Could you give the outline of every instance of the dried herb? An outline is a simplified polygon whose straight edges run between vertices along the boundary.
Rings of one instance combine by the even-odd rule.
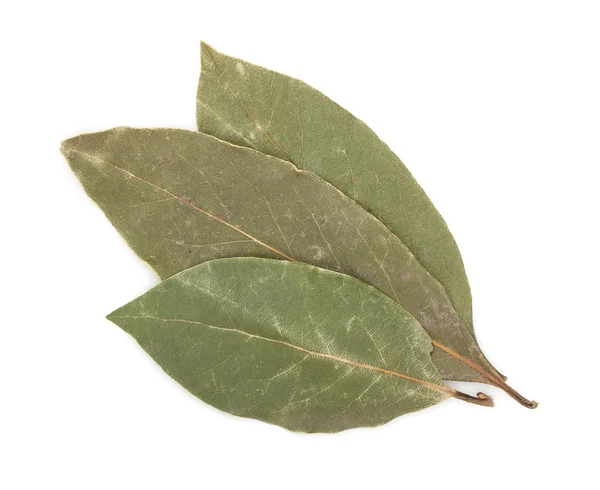
[[[197,99],[199,132],[170,129],[119,128],[78,136],[64,141],[61,150],[89,196],[97,203],[134,251],[155,269],[163,282],[108,317],[136,338],[163,369],[195,395],[222,410],[306,432],[334,432],[354,427],[379,425],[405,413],[425,408],[451,397],[490,407],[493,400],[483,393],[471,397],[443,384],[441,379],[484,382],[499,387],[529,409],[538,406],[513,390],[484,356],[475,339],[472,321],[470,289],[458,248],[443,219],[401,161],[365,124],[305,83],[222,54],[202,44],[202,70]]]
[[[474,339],[470,288],[459,250],[444,220],[404,164],[368,126],[320,92],[299,80],[223,54],[202,42],[202,67],[197,97],[197,121],[199,131],[290,161],[300,168],[312,171],[336,187],[376,217],[408,247],[420,264],[442,284],[458,314]],[[468,370],[458,365],[452,370],[442,369],[445,380],[478,381],[500,386],[523,405],[533,409],[537,404],[522,397],[505,383],[505,378],[489,363],[477,345],[475,365]],[[444,349],[434,336],[434,344],[446,354],[434,353],[434,358],[455,353]]]
[[[489,406],[492,402],[483,395],[475,399],[444,385],[430,357],[431,341],[416,320],[395,302],[357,279],[307,265],[276,260],[252,258],[232,258],[206,262],[171,277],[135,300],[110,314],[108,318],[133,336],[166,372],[192,393],[215,407],[233,414],[258,419],[301,432],[335,432],[355,427],[380,425],[398,416],[425,408],[451,397]]]

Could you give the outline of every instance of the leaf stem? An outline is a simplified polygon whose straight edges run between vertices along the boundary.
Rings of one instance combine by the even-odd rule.
[[[529,400],[520,394],[510,386],[502,379],[493,375],[473,362],[447,347],[433,340],[432,339],[432,344],[475,370],[490,381],[495,386],[499,387],[515,400],[525,407],[531,409],[535,409],[539,404],[533,400]]]
[[[453,389],[452,390],[451,396],[460,400],[464,401],[478,405],[490,407],[494,407],[494,402],[492,398],[484,393],[478,392],[476,397]]]

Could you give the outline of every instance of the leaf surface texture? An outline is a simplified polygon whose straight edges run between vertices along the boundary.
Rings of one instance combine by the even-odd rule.
[[[355,427],[380,425],[400,415],[422,409],[442,401],[448,397],[439,374],[430,357],[432,347],[428,336],[416,320],[394,301],[355,278],[299,263],[255,258],[233,258],[205,262],[169,278],[145,294],[109,315],[109,319],[131,334],[165,371],[192,393],[213,406],[232,414],[258,419],[301,432],[335,432]]]

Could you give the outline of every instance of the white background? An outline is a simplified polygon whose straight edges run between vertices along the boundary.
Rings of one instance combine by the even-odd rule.
[[[598,2],[356,2],[151,2],[104,2],[10,2],[3,6],[0,21],[0,119],[2,304],[0,350],[0,488],[7,489],[187,489],[530,488],[599,488],[597,471],[599,301],[600,9]],[[517,389],[541,403],[537,410],[526,410],[494,387],[461,385],[472,393],[480,389],[495,395],[496,409],[487,409],[452,400],[377,428],[352,430],[335,435],[300,435],[252,420],[229,416],[195,399],[162,372],[136,343],[103,316],[156,284],[158,279],[130,250],[94,204],[85,195],[58,151],[61,140],[80,133],[124,125],[194,129],[200,38],[221,51],[303,79],[363,119],[399,154],[446,218],[461,249],[473,291],[477,333],[484,351]]]

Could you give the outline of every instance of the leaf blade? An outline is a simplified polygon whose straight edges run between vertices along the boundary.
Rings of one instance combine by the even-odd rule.
[[[108,318],[136,338],[142,347],[176,380],[192,393],[215,407],[236,415],[247,416],[302,432],[335,432],[354,427],[379,425],[405,413],[422,409],[445,400],[449,396],[429,355],[432,348],[429,338],[415,319],[393,301],[357,279],[303,264],[256,258],[232,258],[203,263],[169,278],[139,298],[110,314]]]
[[[201,72],[197,96],[197,122],[199,131],[293,162],[300,168],[312,171],[339,189],[375,216],[403,241],[428,271],[443,285],[462,320],[473,333],[471,292],[461,256],[455,241],[446,223],[428,197],[398,157],[377,136],[367,125],[318,91],[301,81],[221,53],[203,42]]]

